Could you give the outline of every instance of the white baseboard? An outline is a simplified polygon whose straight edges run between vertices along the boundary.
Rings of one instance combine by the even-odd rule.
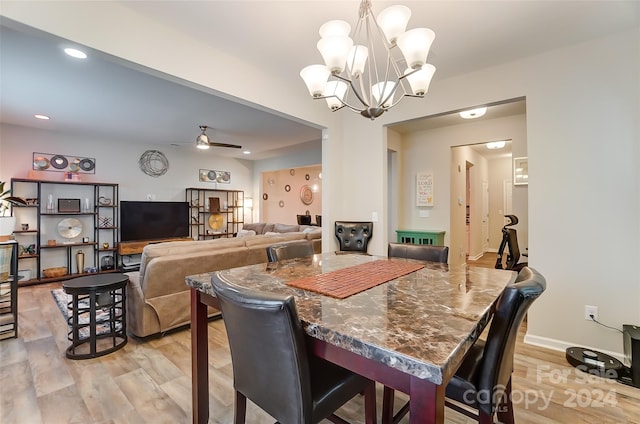
[[[563,341],[544,337],[526,334],[524,338],[524,343],[549,349],[556,351],[565,352],[567,348],[576,346],[575,343],[571,343]],[[624,363],[624,353],[603,350],[590,346],[579,346],[609,355],[619,360]]]
[[[484,255],[482,254],[478,254],[480,255],[472,256],[474,257],[470,256],[466,259],[473,261],[478,260]]]

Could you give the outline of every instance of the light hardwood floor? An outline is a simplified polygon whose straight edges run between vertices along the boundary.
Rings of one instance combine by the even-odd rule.
[[[75,423],[191,423],[191,392],[190,333],[187,329],[173,332],[160,338],[141,341],[132,337],[123,349],[103,357],[89,360],[68,360],[64,353],[67,346],[66,324],[49,291],[59,287],[60,283],[19,288],[19,338],[0,341],[0,424]],[[516,421],[521,424],[562,423],[640,423],[640,390],[611,381],[583,374],[567,364],[562,353],[523,344],[521,338],[517,346],[513,388]],[[211,423],[232,424],[233,399],[231,362],[222,321],[213,321],[209,325]],[[340,411],[340,415],[354,423],[363,423],[362,398],[355,398]],[[247,422],[251,424],[272,424],[274,420],[250,403]],[[469,423],[473,421],[448,409],[446,415],[447,423]],[[494,260],[485,258],[486,265],[493,267]],[[397,406],[401,404],[404,395],[398,394]],[[378,404],[378,415],[382,404],[380,396]],[[402,423],[409,423],[406,416]]]

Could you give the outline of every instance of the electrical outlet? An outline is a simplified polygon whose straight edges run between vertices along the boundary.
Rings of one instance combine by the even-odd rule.
[[[592,315],[594,320],[598,320],[598,308],[597,306],[585,305],[584,310],[584,319],[587,320],[591,321],[592,319],[591,317]]]

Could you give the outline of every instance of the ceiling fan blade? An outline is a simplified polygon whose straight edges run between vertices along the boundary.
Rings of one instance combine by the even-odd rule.
[[[225,143],[213,142],[209,142],[208,144],[213,147],[220,147],[235,148],[239,149],[243,147],[239,145]]]

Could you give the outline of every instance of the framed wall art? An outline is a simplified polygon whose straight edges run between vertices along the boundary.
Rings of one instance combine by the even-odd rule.
[[[416,179],[416,206],[434,206],[433,179],[433,173],[426,173],[418,173]]]
[[[91,158],[78,156],[37,152],[33,152],[32,169],[38,171],[48,171],[67,172],[91,174],[95,174],[95,166],[96,162],[95,158]]]
[[[513,185],[528,185],[528,157],[518,157],[513,159]]]
[[[226,184],[230,184],[230,175],[231,175],[229,171],[221,171],[201,169],[199,171],[199,181],[206,182],[222,183]]]

